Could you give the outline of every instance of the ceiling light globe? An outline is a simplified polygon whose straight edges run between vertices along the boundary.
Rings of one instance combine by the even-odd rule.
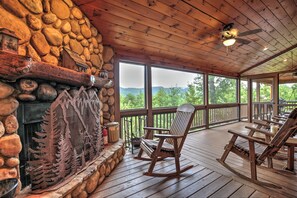
[[[223,41],[224,46],[232,46],[236,41],[236,39],[235,38],[231,38]]]

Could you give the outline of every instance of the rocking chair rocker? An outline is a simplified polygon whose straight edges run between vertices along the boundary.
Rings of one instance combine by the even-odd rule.
[[[280,187],[270,183],[262,182],[257,179],[257,170],[256,166],[260,166],[267,158],[268,168],[272,168],[272,159],[280,149],[286,142],[289,137],[296,132],[297,128],[297,108],[291,112],[288,118],[271,140],[270,142],[265,141],[254,137],[252,137],[252,133],[247,135],[231,130],[227,131],[233,135],[229,143],[225,146],[225,150],[221,158],[216,160],[219,162],[230,171],[244,179],[257,184],[275,188],[280,188]],[[226,159],[230,152],[234,153],[240,157],[250,162],[251,178],[243,175],[235,170],[225,162]],[[261,130],[257,130],[257,131],[261,132]]]
[[[181,169],[180,166],[179,160],[182,147],[187,135],[193,119],[195,110],[195,107],[189,104],[184,104],[177,108],[175,119],[173,121],[170,129],[167,129],[148,127],[143,128],[148,131],[147,132],[144,139],[142,139],[139,152],[135,159],[146,160],[150,160],[151,162],[148,171],[144,173],[144,175],[160,177],[164,177],[177,176],[189,169],[193,167],[192,165],[187,166]],[[153,170],[157,161],[162,160],[168,157],[174,157],[175,159],[176,171],[171,173],[159,173],[153,172]],[[160,132],[159,134],[155,134],[154,137],[159,138],[159,141],[150,139],[147,138],[152,137],[152,135],[149,133],[155,130]],[[143,150],[150,158],[142,158]],[[168,132],[165,134],[162,132]]]

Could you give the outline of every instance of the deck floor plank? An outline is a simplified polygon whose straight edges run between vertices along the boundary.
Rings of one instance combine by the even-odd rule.
[[[120,164],[95,191],[90,197],[94,198],[109,197],[130,197],[134,198],[141,197],[152,197],[156,198],[171,197],[230,197],[234,198],[241,197],[297,197],[297,175],[287,175],[261,168],[257,168],[259,180],[267,181],[281,186],[283,189],[276,189],[268,188],[251,183],[233,174],[216,161],[216,158],[220,158],[224,150],[224,146],[229,142],[231,135],[227,133],[228,129],[240,131],[248,131],[244,128],[248,123],[241,122],[200,131],[196,133],[189,134],[186,140],[182,153],[181,164],[184,165],[190,163],[195,167],[187,171],[178,178],[159,178],[144,176],[143,172],[147,170],[150,162],[137,160],[133,159],[133,155],[128,152]],[[234,154],[230,154],[226,162],[236,170],[246,175],[250,175],[249,163],[243,160]],[[175,169],[174,160],[167,160],[157,163],[155,169],[159,171],[169,171]],[[280,168],[286,165],[286,160],[274,160],[274,168]]]
[[[198,165],[196,166],[195,166],[191,169],[182,175],[186,175],[184,177],[174,178],[169,178],[164,180],[164,181],[157,183],[156,183],[152,186],[136,193],[128,197],[131,198],[147,197],[154,194],[156,194],[164,189],[165,189],[175,184],[179,184],[183,180],[189,177],[193,177],[193,175],[205,169],[204,167]]]
[[[234,181],[232,181],[228,183],[215,193],[210,196],[212,198],[223,197],[227,197],[231,196],[235,192],[241,187],[244,185],[240,183],[233,180]]]
[[[243,197],[241,198],[250,197],[255,191],[256,190],[248,186],[244,185],[242,186],[234,193],[230,196],[230,198],[234,198]]]

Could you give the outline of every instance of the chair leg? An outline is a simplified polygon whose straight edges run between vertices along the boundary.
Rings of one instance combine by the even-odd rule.
[[[250,156],[250,162],[251,176],[252,180],[257,180],[257,173],[256,166],[255,151],[254,143],[250,141],[249,142],[249,148],[250,154],[249,152]]]
[[[140,147],[137,157],[137,158],[141,158],[141,157],[143,153],[143,149]]]
[[[174,148],[175,158],[176,172],[178,174],[180,174],[180,164],[179,159],[180,155],[178,151],[177,139],[174,139]]]
[[[157,156],[153,156],[151,163],[149,167],[148,172],[145,172],[144,175],[151,176],[153,172],[153,170],[157,161],[158,161],[158,157]]]
[[[217,159],[224,163],[233,146],[237,138],[237,136],[235,135],[233,135],[223,154],[221,158],[219,159]]]
[[[268,168],[273,168],[273,162],[271,157],[268,157],[267,160],[268,166],[267,164]]]

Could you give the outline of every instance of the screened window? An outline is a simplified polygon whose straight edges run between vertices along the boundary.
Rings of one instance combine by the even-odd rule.
[[[281,101],[297,101],[297,83],[288,83],[284,84],[279,84],[279,98],[281,104]]]
[[[240,89],[240,93],[241,103],[247,103],[247,95],[248,91],[247,87],[248,85],[246,80],[241,80],[240,84],[241,88]]]
[[[167,69],[162,68],[152,67],[152,94],[153,98],[152,101],[153,107],[173,107],[178,106],[184,103],[191,103],[195,105],[203,104],[203,75],[194,73]]]
[[[130,109],[135,109],[144,108],[145,106],[144,91],[145,89],[144,85],[145,79],[144,81],[145,71],[145,66],[143,65],[127,63],[120,62],[119,66],[120,88],[120,108],[121,110]]]
[[[236,80],[234,79],[223,77],[216,76],[212,75],[209,75],[208,82],[209,100],[209,104],[216,104],[231,103],[235,103],[236,101]]]
[[[260,79],[256,80],[259,82],[253,82],[253,102],[271,102],[272,98],[272,80],[274,80],[270,78],[266,78],[264,79]]]

